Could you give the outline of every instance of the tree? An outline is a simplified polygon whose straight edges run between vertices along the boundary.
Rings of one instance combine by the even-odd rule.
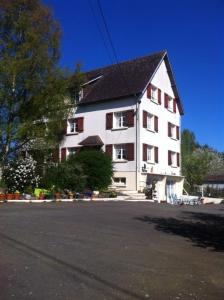
[[[186,156],[183,162],[182,167],[182,171],[184,176],[186,176],[186,182],[185,187],[189,192],[193,192],[194,188],[194,185],[201,185],[205,176],[208,172],[211,160],[211,156],[209,152],[202,151],[201,149],[197,149],[190,155]]]
[[[184,129],[181,136],[181,145],[182,159],[189,155],[191,155],[198,146],[198,143],[196,142],[196,138],[194,133],[191,131],[187,129]]]
[[[44,137],[48,147],[59,140],[63,121],[67,112],[64,101],[67,89],[67,79],[63,72],[58,68],[60,36],[61,34],[59,24],[53,19],[51,11],[38,0],[0,0],[0,164],[3,165],[20,150],[27,146],[32,142],[35,144],[36,137]]]
[[[95,150],[84,150],[79,153],[70,157],[68,161],[68,163],[72,165],[78,163],[82,165],[85,175],[87,175],[87,179],[86,188],[90,189],[91,190],[101,190],[106,188],[111,184],[111,180],[113,175],[113,166],[111,158],[105,153],[103,151]]]
[[[39,182],[39,177],[36,172],[36,161],[31,158],[33,157],[28,157],[30,158],[20,159],[5,166],[3,170],[3,179],[9,191],[15,192],[17,189],[19,192],[23,192],[27,189],[25,188],[31,187],[33,188],[37,186]]]

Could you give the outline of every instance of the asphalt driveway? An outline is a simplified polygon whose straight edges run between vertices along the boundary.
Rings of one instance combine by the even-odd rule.
[[[0,204],[0,300],[15,299],[21,300],[26,299],[50,300],[57,299],[65,300],[108,299],[202,299],[224,299],[224,205],[189,207],[177,207],[160,204],[120,202],[82,202],[78,203],[8,204]]]

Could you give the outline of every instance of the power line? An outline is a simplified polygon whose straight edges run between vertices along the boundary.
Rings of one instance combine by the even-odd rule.
[[[107,24],[106,20],[101,4],[100,0],[97,0],[97,3],[101,17],[103,21],[104,26],[107,34],[108,38],[113,54],[114,57],[117,65],[120,71],[122,77],[128,89],[130,87],[129,82],[126,78],[120,65],[119,62],[115,47],[113,43],[111,35]]]
[[[99,9],[103,22],[108,38],[109,41],[111,46],[114,57],[117,64],[119,63],[119,61],[117,55],[112,39],[107,23],[104,15],[103,10],[101,5],[100,0],[97,0],[97,4],[99,8]]]
[[[103,32],[101,29],[99,22],[97,21],[97,17],[94,11],[94,10],[91,0],[88,0],[88,3],[94,19],[98,30],[101,38],[103,42],[105,48],[109,58],[110,61],[113,65],[113,60],[109,49],[106,42]]]

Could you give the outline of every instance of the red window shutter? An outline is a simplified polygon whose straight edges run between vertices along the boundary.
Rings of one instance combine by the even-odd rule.
[[[85,118],[81,117],[76,119],[77,125],[77,131],[79,132],[83,132],[84,119]]]
[[[148,148],[147,144],[143,144],[143,161],[147,161],[147,146]]]
[[[66,160],[66,148],[61,148],[61,162]]]
[[[133,127],[134,125],[134,110],[129,110],[126,112],[127,120],[127,126],[129,127]]]
[[[173,112],[176,113],[176,99],[173,99]]]
[[[168,105],[169,97],[165,92],[164,95],[164,104],[165,108],[168,108]]]
[[[176,126],[176,139],[179,140],[180,136],[179,130],[179,126]]]
[[[154,128],[155,132],[158,132],[158,117],[156,116],[154,116]]]
[[[105,150],[106,154],[107,154],[112,158],[113,151],[113,147],[112,144],[108,144],[107,146],[106,144]]]
[[[172,123],[168,122],[168,137],[171,137],[171,124]]]
[[[133,161],[134,159],[134,143],[128,143],[126,144],[127,156],[127,160],[129,161]]]
[[[145,111],[143,111],[143,128],[147,128],[147,116],[149,114]]]
[[[158,163],[158,147],[154,147],[154,151],[155,163]]]
[[[108,130],[113,128],[113,113],[107,113],[106,116],[106,129]]]
[[[158,89],[158,102],[161,106],[161,91],[162,90]]]
[[[151,99],[151,84],[149,84],[147,88],[147,98],[150,99]]]
[[[180,164],[180,155],[181,154],[177,153],[177,165],[179,168]]]
[[[172,165],[172,157],[171,156],[172,154],[170,150],[168,150],[168,165]]]

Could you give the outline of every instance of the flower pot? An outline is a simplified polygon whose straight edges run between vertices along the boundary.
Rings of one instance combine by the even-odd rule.
[[[45,195],[42,191],[39,195],[39,199],[41,200],[45,199]]]
[[[14,198],[14,194],[9,193],[7,194],[6,195],[6,199],[9,200],[13,200]]]
[[[0,201],[3,200],[5,200],[5,194],[0,194]]]
[[[61,193],[57,192],[56,194],[55,192],[55,199],[61,199]]]
[[[14,199],[19,200],[20,200],[21,196],[19,193],[15,193],[14,195]]]

